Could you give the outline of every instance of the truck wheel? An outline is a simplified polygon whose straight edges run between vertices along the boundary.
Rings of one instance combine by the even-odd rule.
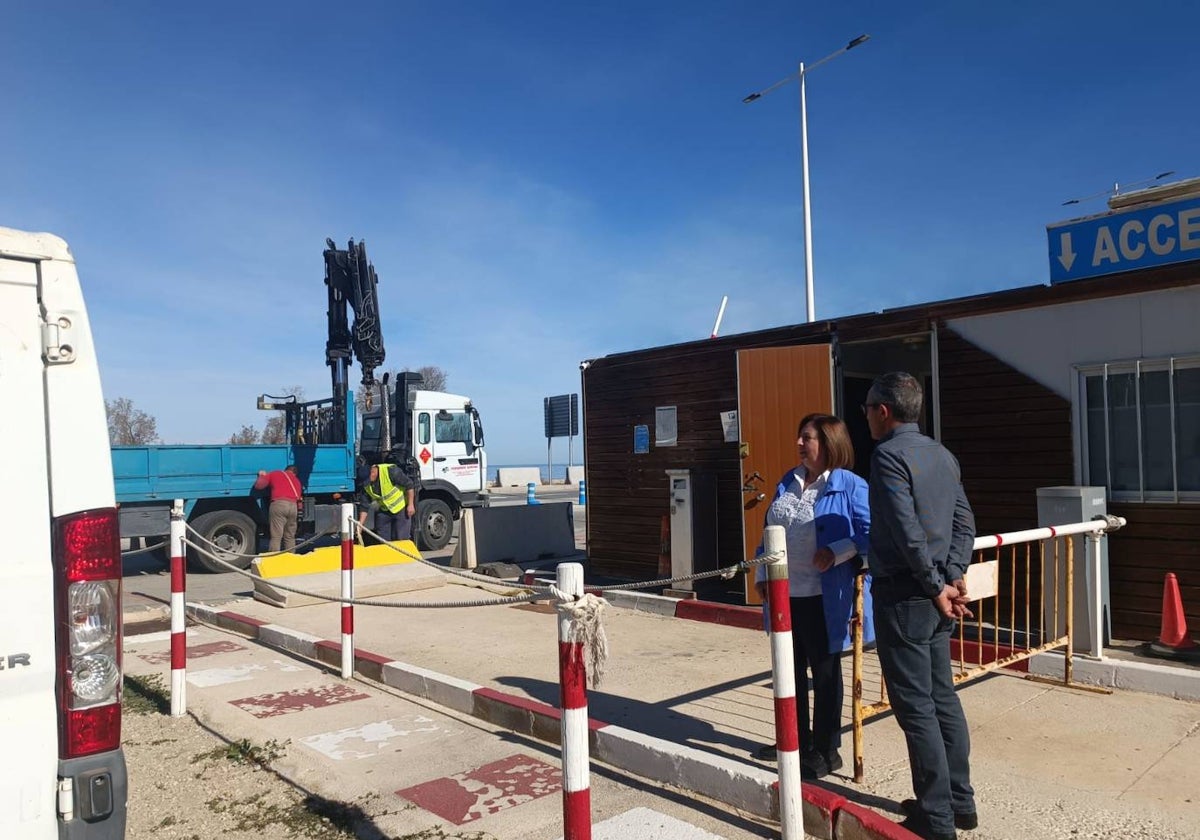
[[[442,549],[448,544],[452,535],[454,520],[450,507],[442,499],[432,498],[418,503],[417,530],[417,544],[422,551],[433,551]]]
[[[191,526],[207,541],[219,547],[218,551],[205,544],[205,548],[233,565],[244,569],[249,567],[252,557],[248,556],[257,553],[257,527],[253,519],[239,511],[212,511],[196,518]],[[195,566],[205,571],[216,573],[229,572],[227,568],[218,564],[206,555],[189,547],[189,561]]]

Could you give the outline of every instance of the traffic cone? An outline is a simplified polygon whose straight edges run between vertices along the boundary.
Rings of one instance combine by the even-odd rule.
[[[1164,583],[1162,616],[1160,636],[1157,640],[1148,644],[1147,649],[1151,655],[1177,659],[1200,659],[1200,648],[1188,635],[1186,620],[1177,579],[1175,573],[1167,572]]]

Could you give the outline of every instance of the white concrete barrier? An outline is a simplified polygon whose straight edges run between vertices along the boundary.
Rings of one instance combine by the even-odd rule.
[[[503,467],[498,469],[497,485],[501,487],[524,487],[529,483],[542,484],[540,468],[536,467]]]
[[[566,483],[577,486],[581,480],[585,479],[584,467],[581,465],[577,466],[568,466],[567,470]]]

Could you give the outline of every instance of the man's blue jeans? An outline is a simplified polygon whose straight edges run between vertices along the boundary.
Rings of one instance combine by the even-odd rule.
[[[931,598],[913,592],[913,586],[892,584],[876,579],[872,589],[878,653],[892,708],[906,737],[913,788],[917,802],[935,832],[954,835],[954,813],[974,813],[976,809],[969,771],[970,736],[962,707],[954,688],[949,641],[954,622],[941,616]]]

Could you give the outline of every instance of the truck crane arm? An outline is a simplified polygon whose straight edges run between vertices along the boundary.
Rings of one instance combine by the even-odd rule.
[[[348,388],[347,375],[352,358],[357,358],[362,371],[362,384],[368,404],[375,387],[374,371],[384,363],[385,352],[378,305],[378,277],[366,254],[365,242],[350,239],[346,250],[339,250],[332,239],[327,239],[327,247],[324,253],[328,299],[328,334],[326,348],[326,360],[331,369],[333,407],[335,412],[344,412]],[[354,319],[352,327],[348,321],[347,305],[354,310]]]

